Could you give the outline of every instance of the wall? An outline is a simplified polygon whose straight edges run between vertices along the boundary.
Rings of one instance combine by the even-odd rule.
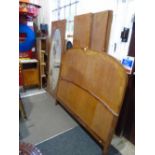
[[[51,32],[51,24],[52,18],[51,20],[52,11],[52,7],[51,7],[53,4],[52,5],[53,1],[51,0],[40,0],[40,3],[41,7],[39,11],[39,13],[37,19],[37,23],[39,26],[41,22],[42,23],[48,24],[49,36]]]
[[[112,25],[112,29],[110,38],[109,49],[109,54],[110,54],[117,58],[121,60],[124,56],[128,55],[128,52],[130,41],[132,29],[133,18],[135,13],[134,10],[134,5],[133,1],[129,1],[125,3],[119,2],[118,3],[116,9],[114,11],[114,17]],[[125,43],[121,42],[121,37],[120,39],[121,31],[122,31],[124,27],[130,28],[128,42]]]

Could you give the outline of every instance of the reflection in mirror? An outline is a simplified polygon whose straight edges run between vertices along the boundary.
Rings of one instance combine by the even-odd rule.
[[[60,67],[61,59],[61,50],[62,52],[61,47],[62,46],[61,39],[61,33],[59,29],[56,29],[53,36],[52,43],[52,47],[50,53],[51,53],[50,56],[50,73],[49,77],[51,85],[51,88],[49,88],[53,91],[55,90],[58,80]]]

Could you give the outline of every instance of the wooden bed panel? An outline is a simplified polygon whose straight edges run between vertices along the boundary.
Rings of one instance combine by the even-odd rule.
[[[109,136],[111,133],[112,126],[113,122],[113,116],[102,104],[98,103],[96,108],[93,120],[91,126],[91,128],[94,132],[95,130],[96,135],[97,133],[100,138],[101,136],[102,141],[105,142],[108,140]]]
[[[61,74],[61,78],[71,81],[79,85],[87,90],[91,92],[106,103],[111,108],[114,113],[118,113],[120,110],[120,102],[121,102],[123,98],[122,94],[124,91],[124,86],[127,80],[123,80],[124,76],[124,68],[113,58],[112,58],[105,53],[96,52],[89,50],[89,52],[81,50],[73,49],[70,53],[69,51],[67,56],[64,56],[62,64],[63,68]]]
[[[91,125],[95,111],[97,103],[96,103],[97,101],[86,92],[81,90],[80,88],[72,84],[62,80],[60,82],[60,87],[58,89],[59,94],[59,98],[63,101],[65,105],[70,107],[71,111],[72,110],[79,116],[83,119],[84,119],[86,124],[89,125]],[[64,88],[65,86],[66,90],[64,92]]]
[[[73,47],[76,48],[85,48],[85,47],[89,48],[90,46],[91,29],[92,25],[92,18],[93,14],[92,13],[88,13],[88,14],[79,15],[74,17],[74,28],[73,43]]]
[[[82,124],[99,142],[104,145],[104,155],[108,155],[108,150],[116,124],[119,114],[126,87],[127,81],[127,76],[125,70],[121,64],[115,59],[103,52],[98,52],[90,50],[74,49],[70,49],[63,55],[62,59],[60,76],[57,89],[56,96],[57,100]]]
[[[104,12],[94,13],[93,16],[92,31],[91,38],[91,42],[90,49],[104,52],[107,52],[108,49],[107,45],[109,40],[109,36],[107,36],[111,33],[110,32],[108,28],[109,28],[109,25],[111,29],[112,15],[111,16],[112,12],[113,11],[102,11]]]
[[[98,135],[103,142],[107,140],[109,134],[113,119],[113,115],[101,104],[100,104],[98,100],[97,100],[87,92],[83,90],[82,90],[77,86],[62,80],[60,80],[58,91],[59,93],[58,97],[63,103],[66,106],[72,111],[79,117],[83,120],[83,121],[94,133]],[[65,92],[64,90],[65,87]]]
[[[107,52],[108,50],[109,39],[112,21],[113,12],[109,10],[105,11],[104,11],[96,13],[91,13],[80,15],[74,17],[74,28],[73,43],[73,47],[76,48],[87,48],[98,51],[103,52]]]

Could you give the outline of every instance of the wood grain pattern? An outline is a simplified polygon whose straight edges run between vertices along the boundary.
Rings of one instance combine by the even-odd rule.
[[[101,12],[93,14],[92,32],[91,38],[91,42],[90,49],[100,51],[106,51],[106,41],[107,37],[106,39],[107,33],[108,19],[109,15],[108,17],[109,12],[107,11],[103,11],[105,12]]]
[[[108,11],[108,17],[107,28],[106,39],[105,43],[106,41],[105,46],[105,52],[108,52],[109,44],[110,36],[112,23],[113,17],[113,11]]]
[[[104,11],[96,13],[90,13],[77,16],[75,16],[74,21],[74,28],[73,43],[73,47],[76,48],[88,48],[94,50],[103,52],[107,52],[108,50],[109,40],[111,27],[112,21],[113,12],[108,10],[109,11]]]
[[[92,20],[93,14],[91,13],[87,13],[89,14],[85,14],[77,16],[74,17],[74,28],[73,43],[73,47],[76,48],[87,48],[85,47],[89,48],[90,46],[91,29],[92,25]]]
[[[24,87],[26,87],[36,85],[40,85],[39,76],[39,70],[37,67],[36,69],[32,68],[33,69],[26,69],[22,71],[24,79],[24,85],[23,83]]]
[[[125,71],[121,64],[116,60],[110,56],[105,53],[101,52],[97,52],[90,50],[72,49],[65,53],[62,60],[60,76],[57,89],[56,96],[57,100],[76,118],[98,141],[104,145],[104,153],[106,154],[110,144],[115,127],[117,120],[121,107],[127,82],[127,76]]]
[[[92,96],[97,100],[104,106],[106,106],[104,107],[114,115],[117,116],[119,115],[113,111],[108,105],[108,104],[105,103],[102,99],[95,95],[92,91],[88,90],[85,88],[81,86],[76,83],[72,82],[74,81],[69,81],[69,80],[64,78],[60,78],[60,80],[62,80],[72,84],[82,89]]]
[[[32,63],[24,63],[20,62],[19,64],[20,66],[20,70],[22,78],[23,84],[23,88],[35,86],[39,86],[40,85],[39,72],[39,66],[38,62]]]

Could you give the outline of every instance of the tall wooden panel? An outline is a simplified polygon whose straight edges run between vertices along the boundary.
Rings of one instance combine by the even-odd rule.
[[[107,52],[108,49],[109,39],[110,32],[112,20],[112,11],[105,11],[101,12],[93,14],[92,32],[91,36],[91,40],[90,49],[98,51]]]
[[[49,93],[51,93],[54,97],[57,86],[57,81],[59,77],[59,69],[61,61],[61,58],[62,54],[66,51],[65,40],[66,24],[66,20],[58,20],[60,21],[56,21],[52,22],[52,31],[51,29],[52,34],[50,42],[49,60],[49,66],[48,84],[48,89]],[[58,66],[56,63],[56,55],[59,51]]]
[[[85,14],[77,16],[74,17],[74,30],[73,43],[73,47],[76,48],[85,48],[85,47],[89,48],[90,46],[91,29],[92,23],[92,18],[93,14],[91,13],[87,13],[89,14]]]
[[[65,20],[61,20],[52,22],[52,38],[53,40],[54,32],[57,30],[55,29],[59,29],[61,33],[61,37],[62,49],[62,53],[65,52],[65,39],[66,25],[66,20],[64,19]]]
[[[127,76],[125,70],[121,64],[115,59],[107,54],[103,52],[98,52],[90,50],[72,49],[67,51],[63,56],[59,81],[57,90],[56,95],[57,100],[86,128],[104,147],[104,155],[108,155],[108,149],[110,145],[112,137],[119,114],[124,96],[126,86],[127,82]]]

